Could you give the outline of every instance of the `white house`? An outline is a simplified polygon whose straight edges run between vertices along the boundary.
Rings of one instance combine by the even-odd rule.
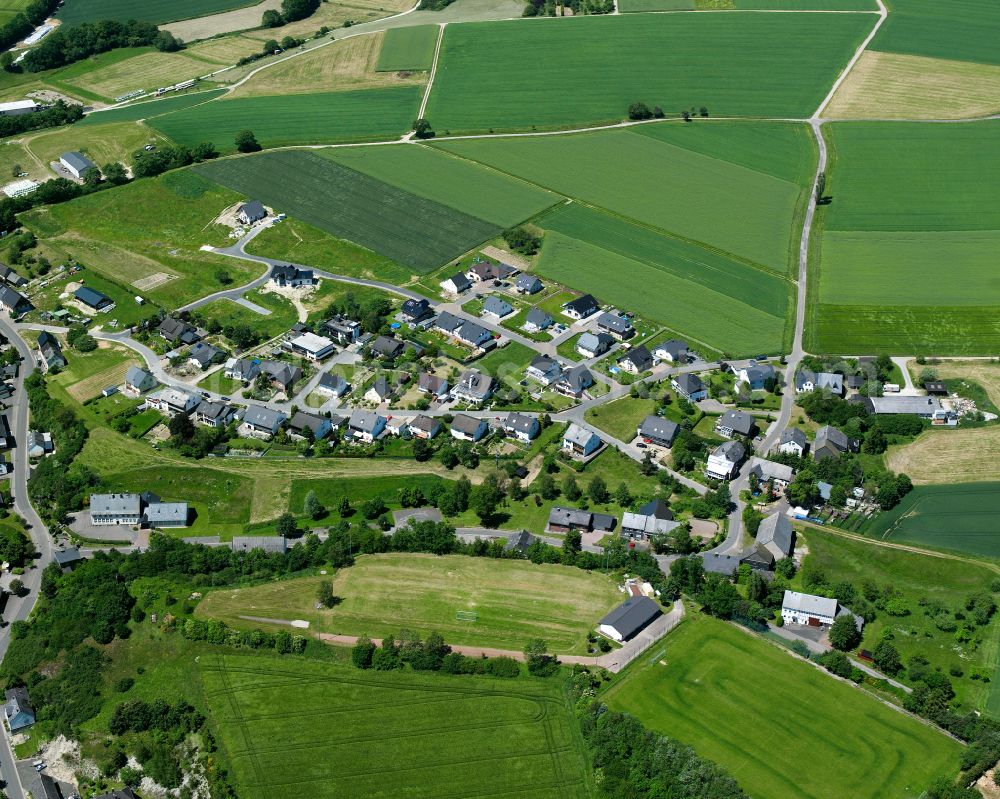
[[[465,414],[459,414],[454,417],[449,430],[454,438],[464,441],[477,442],[486,435],[489,427],[485,419],[471,417]]]
[[[663,613],[656,602],[648,597],[642,596],[628,599],[600,620],[599,631],[606,636],[618,642],[629,640],[639,633]]]
[[[294,353],[314,361],[319,361],[331,355],[335,348],[334,342],[330,339],[310,332],[306,332],[288,342],[288,348]]]
[[[613,338],[610,335],[603,333],[594,334],[590,332],[581,334],[576,345],[577,352],[587,359],[593,358],[603,354],[615,343]]]
[[[153,388],[157,385],[157,380],[147,371],[139,367],[132,365],[126,372],[124,384],[126,392],[137,396]]]
[[[446,293],[458,295],[472,287],[472,281],[467,277],[465,273],[460,272],[438,283]]]
[[[773,384],[776,379],[776,373],[772,365],[764,363],[744,367],[737,370],[736,374],[739,382],[746,383],[751,390],[762,390]]]
[[[96,526],[127,525],[134,525],[139,523],[141,519],[141,499],[139,494],[113,494],[91,494],[90,499],[90,510],[91,524]]]
[[[348,423],[348,432],[356,439],[366,443],[371,443],[383,433],[387,422],[387,418],[375,412],[362,409],[355,409],[350,416]]]
[[[528,443],[532,440],[537,437],[540,431],[540,427],[538,418],[515,412],[509,414],[503,422],[503,428],[506,433],[524,443]]]
[[[241,436],[259,438],[269,438],[277,433],[287,418],[286,414],[261,406],[250,405],[245,411],[241,425],[238,431]]]
[[[714,479],[727,480],[731,478],[745,457],[745,449],[742,443],[738,441],[726,441],[709,454],[706,469],[707,476]]]
[[[761,485],[772,480],[777,488],[786,488],[794,478],[794,469],[790,466],[754,456],[750,460],[750,473],[756,476]]]
[[[257,200],[251,200],[241,205],[236,212],[236,217],[238,221],[245,225],[253,224],[266,218],[267,212],[265,208],[261,202]]]
[[[588,457],[599,449],[603,442],[597,434],[572,422],[567,428],[563,436],[562,449],[573,456],[580,458]]]
[[[587,294],[563,304],[562,309],[563,314],[575,320],[582,320],[596,313],[600,308],[595,298],[591,294]]]
[[[820,627],[832,625],[838,614],[838,603],[836,599],[823,597],[787,590],[783,594],[781,613],[784,624],[796,624]]]
[[[809,444],[808,440],[803,431],[795,427],[785,428],[781,435],[778,448],[780,453],[793,455],[797,457],[802,457],[807,449]]]
[[[170,387],[167,387],[147,396],[145,405],[169,416],[173,416],[181,413],[185,414],[189,413],[200,403],[201,399],[198,395]]]
[[[553,359],[543,355],[536,355],[526,369],[526,376],[546,386],[548,386],[558,380],[562,373],[562,368],[558,362]]]
[[[670,339],[653,347],[653,355],[655,359],[672,363],[686,363],[688,358],[688,350],[686,342],[674,339]]]

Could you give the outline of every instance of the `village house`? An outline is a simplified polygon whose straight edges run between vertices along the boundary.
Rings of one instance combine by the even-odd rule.
[[[18,733],[34,724],[36,720],[34,708],[31,703],[28,688],[23,685],[5,690],[5,698],[4,713],[9,729],[12,734]]]
[[[532,360],[526,370],[526,376],[531,379],[537,381],[543,385],[548,386],[555,382],[562,374],[562,367],[556,360],[544,355],[536,355]]]
[[[288,422],[288,429],[291,435],[299,439],[306,439],[310,437],[315,441],[320,441],[329,436],[332,430],[331,420],[315,414],[297,411]]]
[[[316,281],[314,277],[314,273],[312,269],[302,269],[289,264],[287,265],[277,265],[273,267],[270,276],[270,281],[273,285],[284,288],[296,288],[315,285]]]
[[[439,400],[447,396],[449,392],[449,383],[447,379],[427,372],[421,372],[418,376],[417,387],[419,392],[430,395],[435,400]]]
[[[384,375],[379,375],[364,394],[364,400],[375,404],[380,404],[389,400],[393,394],[392,389],[387,379]]]
[[[4,281],[15,288],[20,288],[27,285],[29,281],[7,265],[0,263],[0,280]]]
[[[671,339],[654,346],[653,351],[654,358],[658,361],[663,361],[676,364],[685,364],[688,360],[688,348],[686,342],[674,339]]]
[[[472,265],[466,273],[466,277],[470,280],[476,282],[486,282],[505,279],[513,275],[517,270],[505,264],[488,261],[481,261]]]
[[[525,554],[536,541],[536,537],[524,530],[510,534],[504,547],[504,552],[509,552],[516,551]]]
[[[828,425],[818,428],[812,448],[812,455],[815,460],[822,460],[828,458],[836,458],[845,453],[856,450],[857,446],[846,434],[834,427]]]
[[[517,279],[514,286],[515,290],[521,294],[531,295],[540,292],[543,288],[543,284],[536,276],[526,273],[522,273]]]
[[[509,414],[502,423],[503,429],[507,434],[515,438],[523,443],[528,443],[532,440],[537,437],[540,431],[540,424],[536,417],[515,412]]]
[[[590,294],[586,294],[561,305],[563,314],[575,320],[582,320],[592,315],[600,310],[599,305],[594,297]]]
[[[169,343],[175,345],[193,345],[202,338],[195,327],[183,321],[170,317],[165,317],[160,323],[157,329],[161,337]]]
[[[632,337],[635,333],[635,329],[628,319],[615,313],[605,312],[598,317],[596,322],[598,330],[607,334],[620,342]]]
[[[212,345],[205,342],[198,342],[190,348],[188,355],[189,363],[193,366],[203,371],[207,369],[212,365],[220,361],[225,357],[225,353],[220,349]]]
[[[42,331],[38,337],[38,349],[40,357],[48,370],[55,368],[63,368],[68,364],[63,354],[61,346],[55,336],[47,331]]]
[[[380,335],[368,346],[373,357],[378,357],[394,359],[401,355],[405,347],[404,342],[389,336]]]
[[[315,362],[320,361],[330,356],[335,350],[334,342],[330,339],[310,332],[305,332],[287,343],[288,349],[295,354]]]
[[[708,394],[707,386],[704,383],[696,374],[680,374],[671,379],[671,385],[678,395],[691,402],[698,402],[707,398]]]
[[[475,418],[465,414],[458,414],[454,418],[450,426],[451,435],[456,439],[464,441],[477,442],[485,436],[489,428],[488,424],[485,419]]]
[[[54,443],[50,432],[45,432],[34,430],[30,430],[28,434],[26,445],[29,458],[34,459],[41,458],[54,453]]]
[[[82,286],[74,291],[74,297],[85,306],[96,312],[101,313],[109,311],[115,307],[115,302],[108,296],[100,291],[88,286]]]
[[[910,414],[923,418],[933,420],[946,415],[940,400],[935,397],[921,396],[898,396],[868,397],[851,398],[877,415],[887,415]]]
[[[618,642],[624,642],[632,639],[663,614],[659,605],[651,598],[643,596],[628,599],[601,619],[599,625],[599,631],[604,635]]]
[[[147,407],[155,409],[164,414],[171,417],[180,414],[189,414],[200,402],[200,397],[196,394],[171,387],[165,387],[147,397],[145,403]]]
[[[699,554],[706,573],[721,574],[731,579],[741,564],[741,557],[728,554],[724,554],[714,551],[707,551]]]
[[[8,418],[6,414],[0,414],[0,449],[7,449],[13,447],[15,443],[10,426]]]
[[[796,427],[789,427],[784,430],[780,436],[778,449],[780,453],[793,455],[797,457],[803,457],[808,449],[809,445],[808,439],[803,431]]]
[[[680,428],[678,424],[672,421],[656,415],[648,415],[638,427],[636,435],[648,444],[670,448],[679,432]]]
[[[795,535],[794,530],[787,516],[779,512],[775,512],[761,521],[755,539],[757,543],[765,548],[776,561],[789,557],[793,554]]]
[[[538,308],[531,308],[527,314],[522,329],[530,333],[536,333],[547,329],[553,325],[554,321],[550,315],[544,311]]]
[[[782,619],[785,624],[795,624],[816,627],[828,627],[832,625],[838,615],[839,604],[836,599],[823,597],[787,590],[783,594],[781,613]]]
[[[274,361],[268,360],[260,363],[260,372],[266,374],[272,387],[290,395],[292,387],[304,376],[300,368],[282,361]]]
[[[844,379],[842,375],[836,373],[816,372],[809,370],[800,370],[795,373],[794,381],[796,393],[808,393],[818,390],[827,391],[834,396],[842,396],[844,392]]]
[[[576,347],[577,352],[587,359],[594,358],[604,354],[615,344],[614,339],[610,336],[604,333],[594,334],[589,332],[581,334],[577,342]]]
[[[425,415],[419,415],[410,421],[409,426],[411,434],[416,438],[428,440],[433,439],[440,431],[442,425],[438,419]]]
[[[613,516],[606,514],[559,506],[553,506],[550,510],[547,522],[546,530],[550,532],[563,533],[575,530],[582,532],[613,532],[617,524],[617,519]]]
[[[562,443],[562,450],[577,458],[586,458],[599,450],[603,443],[602,439],[594,432],[572,422],[564,432]]]
[[[254,380],[261,372],[261,363],[258,359],[240,358],[233,358],[226,362],[224,370],[225,377],[241,382],[245,384]]]
[[[650,501],[639,508],[637,512],[627,512],[623,514],[621,529],[621,536],[639,540],[647,540],[655,536],[666,534],[680,526],[680,522],[675,521],[673,513],[661,499],[657,498]]]
[[[386,433],[391,436],[402,437],[409,432],[409,422],[405,417],[393,416],[387,418]]]
[[[507,301],[500,297],[494,296],[489,296],[484,302],[482,315],[485,317],[490,317],[496,320],[499,320],[513,313],[515,309]]]
[[[124,387],[125,392],[134,396],[138,396],[156,387],[157,381],[153,375],[144,369],[133,365],[129,367],[125,374]]]
[[[432,309],[429,301],[425,298],[417,299],[409,299],[405,300],[401,308],[399,316],[401,321],[414,327],[432,315]]]
[[[492,395],[494,386],[492,378],[474,369],[470,369],[464,373],[452,391],[452,396],[457,400],[472,404],[482,404]]]
[[[628,372],[634,374],[640,374],[653,368],[654,362],[651,354],[644,344],[631,349],[625,356],[618,360],[619,367]]]
[[[487,342],[492,340],[492,333],[481,326],[470,320],[464,320],[448,312],[443,312],[438,317],[434,324],[436,330],[468,346],[475,348],[483,347]]]
[[[736,410],[728,410],[720,416],[715,426],[715,431],[720,435],[726,438],[731,438],[738,436],[749,438],[754,432],[756,428],[756,421],[754,417],[742,411]]]
[[[12,318],[16,319],[28,312],[32,309],[32,305],[28,298],[8,285],[0,285],[0,303]]]
[[[357,341],[362,332],[360,323],[350,319],[341,315],[337,315],[325,321],[320,326],[321,332],[328,334],[334,341],[342,346],[347,346]]]
[[[564,372],[553,384],[553,388],[559,393],[565,396],[579,399],[594,383],[593,375],[586,366],[579,364]]]
[[[267,217],[267,211],[261,202],[257,200],[251,200],[239,206],[236,213],[236,217],[238,221],[245,225],[250,225],[260,221]]]
[[[219,401],[204,400],[196,407],[194,416],[197,422],[207,427],[218,428],[227,426],[236,416],[236,409],[227,403]]]
[[[323,372],[314,390],[318,393],[332,397],[339,398],[350,392],[350,384],[342,375],[334,374],[330,372]]]
[[[728,480],[733,476],[744,459],[746,452],[744,445],[738,441],[728,441],[719,445],[709,454],[706,467],[706,473],[709,478],[720,480]]]
[[[144,495],[146,505],[141,522],[142,526],[152,529],[175,528],[187,527],[189,523],[189,507],[187,502],[163,502],[155,495],[149,493]]]
[[[371,443],[379,437],[384,432],[387,421],[386,417],[373,411],[355,408],[352,412],[347,424],[348,432],[353,438],[364,443]]]
[[[784,489],[790,484],[794,477],[795,471],[789,466],[755,456],[750,459],[749,475],[754,475],[761,486],[772,480],[774,485],[777,489]]]
[[[251,405],[244,410],[242,417],[242,422],[238,430],[239,436],[268,439],[277,433],[287,419],[284,413],[261,406]]]
[[[466,291],[473,286],[471,279],[467,277],[465,273],[460,272],[438,283],[445,293],[459,295]]]

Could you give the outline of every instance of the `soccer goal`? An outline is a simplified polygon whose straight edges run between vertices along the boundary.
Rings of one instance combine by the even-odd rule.
[[[456,611],[456,620],[458,621],[474,623],[478,621],[478,613],[473,611]]]

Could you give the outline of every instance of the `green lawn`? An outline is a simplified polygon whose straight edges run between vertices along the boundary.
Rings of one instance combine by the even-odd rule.
[[[310,152],[283,151],[250,157],[207,163],[195,168],[201,175],[237,190],[257,197],[267,204],[337,236],[352,241],[421,272],[430,271],[499,233],[500,226],[488,223],[436,202],[422,198]]]
[[[242,323],[249,325],[268,339],[272,338],[288,331],[298,320],[298,312],[294,305],[284,297],[273,293],[254,290],[244,294],[244,298],[271,311],[270,315],[263,315],[227,299],[218,299],[198,308],[196,314],[206,323],[217,321],[222,325]]]
[[[891,12],[872,44],[872,48],[876,50],[1000,65],[1000,53],[995,45],[1000,38],[1000,8],[991,0],[949,0],[948,4],[934,0],[889,0],[886,4]]]
[[[426,71],[432,68],[435,48],[440,28],[436,25],[419,25],[411,27],[393,28],[386,32],[376,67],[377,71]]]
[[[295,578],[243,589],[228,589],[210,592],[197,608],[198,615],[240,624],[240,615],[309,621],[311,631],[380,637],[407,627],[425,635],[436,630],[453,644],[494,647],[520,651],[529,640],[540,636],[556,652],[586,652],[586,635],[603,615],[621,601],[612,577],[556,565],[539,566],[523,560],[498,560],[457,555],[442,556],[394,553],[361,556],[355,565],[337,573],[333,581],[334,593],[343,600],[332,609],[316,609],[316,588],[322,577]],[[478,613],[476,622],[461,621],[455,615],[460,610]]]
[[[502,227],[512,227],[561,200],[560,196],[531,184],[431,147],[401,145],[399,146],[342,148],[319,151],[320,155],[418,196],[456,209],[466,214]]]
[[[605,695],[610,707],[632,713],[650,728],[693,746],[699,755],[712,759],[728,770],[749,794],[760,799],[833,799],[919,796],[933,777],[954,772],[961,746],[936,730],[890,708],[770,644],[730,624],[700,615],[693,615],[638,662]]]
[[[894,617],[883,613],[865,627],[862,647],[872,651],[887,631],[906,664],[914,654],[924,655],[935,668],[949,675],[956,690],[956,701],[966,708],[983,710],[990,685],[969,679],[974,668],[991,675],[997,660],[996,638],[1000,624],[996,619],[967,643],[957,642],[954,631],[942,631],[935,623],[935,617],[927,613],[930,603],[942,603],[949,617],[963,611],[966,599],[973,593],[988,589],[997,572],[985,566],[859,542],[811,528],[806,533],[808,549],[807,563],[822,570],[830,585],[849,581],[860,594],[864,581],[871,581],[881,588],[889,584],[899,592],[907,610],[907,615]],[[963,674],[958,678],[950,671],[958,668]]]
[[[84,281],[86,285],[103,293],[115,301],[115,307],[108,311],[94,314],[89,324],[101,324],[107,331],[114,332],[133,325],[142,320],[155,317],[160,309],[150,301],[140,305],[135,300],[137,291],[125,282],[114,282],[108,278],[110,270],[109,264],[99,261],[104,248],[99,246],[86,249],[74,247],[70,250],[85,269],[73,276],[76,281]],[[66,283],[59,281],[41,292],[32,296],[32,303],[39,309],[52,310],[64,301],[60,296],[65,290]],[[117,328],[111,326],[112,320],[117,320]]]
[[[210,140],[223,152],[233,152],[235,136],[242,130],[251,129],[263,148],[299,144],[319,144],[376,139],[393,139],[408,131],[419,107],[422,88],[415,86],[340,92],[251,97],[215,101],[156,117],[149,124],[180,144],[191,146]]]
[[[289,511],[298,515],[304,514],[305,498],[309,492],[314,492],[319,500],[331,513],[334,520],[339,519],[336,509],[343,498],[347,497],[352,504],[354,514],[364,502],[379,496],[390,509],[400,509],[399,494],[402,488],[419,488],[425,495],[440,484],[450,485],[451,481],[446,481],[435,475],[428,475],[330,480],[321,478],[313,479],[299,479],[292,481],[289,505]],[[349,518],[353,522],[357,516],[352,514]]]
[[[475,362],[474,367],[496,379],[501,379],[511,384],[517,383],[524,377],[523,371],[537,354],[525,345],[512,341],[504,347],[493,351]]]
[[[623,398],[586,410],[585,417],[588,422],[621,441],[628,442],[635,438],[637,429],[645,417],[655,413],[658,403],[653,399],[641,399],[627,396]]]
[[[438,131],[463,132],[568,126],[624,119],[630,103],[640,100],[676,116],[685,108],[705,106],[716,116],[805,117],[814,111],[875,20],[867,15],[753,14],[693,14],[681,15],[540,19],[528,25],[516,21],[475,23],[450,26],[445,31],[437,74],[426,113]]]
[[[300,659],[240,655],[201,658],[198,669],[242,798],[269,799],[305,792],[316,799],[346,796],[363,799],[405,795],[419,799],[441,796],[480,796],[504,794],[532,799],[583,799],[588,796],[585,758],[575,719],[556,681],[520,679],[501,683],[477,677],[452,677],[436,674],[372,672]]]
[[[158,24],[209,15],[253,5],[255,0],[145,0],[138,5],[132,0],[67,0],[56,16],[66,25],[113,19],[123,22],[132,19],[153,22]]]

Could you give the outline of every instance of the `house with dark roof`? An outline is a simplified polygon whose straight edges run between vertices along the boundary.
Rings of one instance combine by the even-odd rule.
[[[774,385],[777,376],[773,366],[766,363],[745,366],[738,369],[735,372],[739,382],[747,384],[751,390],[762,390],[769,389]]]
[[[755,537],[756,542],[765,548],[772,555],[775,560],[780,560],[787,557],[791,557],[794,549],[795,532],[787,516],[779,512],[775,512],[762,520]]]
[[[795,472],[793,468],[784,464],[753,456],[750,460],[749,474],[756,477],[760,485],[772,481],[776,488],[785,488],[792,482]]]
[[[702,561],[706,573],[720,574],[730,578],[732,578],[739,567],[741,563],[741,557],[734,556],[729,554],[723,554],[713,551],[708,551],[698,554]]]
[[[260,363],[260,371],[268,376],[270,382],[273,387],[288,394],[292,388],[302,377],[303,373],[300,367],[281,361],[266,360]]]
[[[545,355],[536,355],[532,360],[526,369],[525,373],[527,377],[540,383],[543,385],[548,386],[555,382],[562,374],[562,367],[557,361],[550,357]]]
[[[709,478],[720,480],[728,480],[733,476],[744,459],[746,454],[746,449],[741,442],[733,440],[722,443],[709,454],[706,466],[706,473]]]
[[[635,512],[627,512],[623,514],[621,528],[622,536],[640,540],[647,540],[655,536],[666,534],[682,525],[674,519],[673,513],[661,499],[657,498],[646,503]]]
[[[721,415],[715,425],[715,431],[720,435],[726,438],[731,438],[735,436],[750,437],[756,429],[756,421],[753,416],[742,411],[736,410],[729,410]]]
[[[928,395],[947,396],[949,392],[947,385],[944,381],[933,380],[931,381],[925,381],[923,385],[925,390]]]
[[[532,333],[540,332],[552,326],[555,322],[548,313],[538,308],[531,308],[527,314],[522,329]]]
[[[81,553],[78,547],[73,546],[55,550],[53,553],[53,560],[61,569],[65,573],[71,572],[74,568],[87,559]]]
[[[189,363],[193,366],[204,371],[214,364],[222,361],[225,357],[226,353],[220,349],[206,342],[198,342],[190,348],[188,355]]]
[[[654,346],[652,351],[655,360],[678,364],[683,364],[687,362],[689,354],[686,342],[675,339],[670,339]]]
[[[577,352],[587,359],[597,357],[607,352],[615,343],[614,339],[609,335],[605,333],[594,334],[589,332],[581,334],[577,342],[576,347]]]
[[[528,443],[532,440],[537,437],[540,431],[540,425],[537,418],[516,412],[511,412],[502,423],[503,430],[509,435],[524,443]]]
[[[47,369],[60,368],[64,368],[67,363],[58,340],[54,335],[46,331],[42,331],[38,337],[38,346],[39,354]]]
[[[424,298],[418,299],[411,298],[404,301],[400,311],[400,316],[401,320],[408,324],[415,325],[426,319],[432,315],[432,309],[428,300]]]
[[[482,439],[489,430],[489,426],[485,419],[472,417],[465,414],[456,414],[450,426],[451,435],[458,440],[467,441],[475,443]]]
[[[421,372],[418,376],[418,380],[417,389],[422,393],[428,394],[435,399],[439,399],[448,395],[450,386],[447,379],[427,372]]]
[[[515,309],[507,301],[500,297],[494,296],[490,296],[484,301],[482,316],[488,316],[497,320],[501,319],[513,313]]]
[[[755,541],[744,550],[740,557],[740,565],[746,564],[753,570],[767,573],[771,573],[774,569],[775,559],[772,553],[762,544],[758,541]]]
[[[671,385],[679,396],[691,402],[697,402],[706,399],[708,395],[707,387],[697,374],[690,373],[677,375],[671,379]]]
[[[784,430],[779,439],[778,449],[780,453],[793,455],[797,457],[803,457],[809,446],[809,442],[804,432],[800,429],[796,427],[789,427]]]
[[[74,293],[74,297],[83,304],[96,312],[107,312],[115,306],[114,301],[107,295],[100,291],[88,286],[80,286]]]
[[[142,526],[151,529],[179,528],[188,526],[190,515],[189,507],[187,502],[164,502],[154,495],[150,495],[155,501],[147,502],[141,521]]]
[[[680,429],[678,424],[668,419],[655,415],[648,415],[639,426],[636,434],[647,443],[669,448],[673,443]]]
[[[231,543],[232,552],[248,552],[259,549],[268,554],[285,554],[287,551],[287,542],[284,536],[234,536]]]
[[[401,355],[405,347],[404,342],[389,336],[379,335],[372,343],[369,347],[372,354],[379,357],[388,358],[393,359]]]
[[[326,334],[340,345],[345,346],[353,343],[360,337],[362,330],[359,322],[347,318],[341,315],[336,315],[331,318],[324,321],[320,327],[321,331]]]
[[[581,320],[587,318],[600,310],[600,307],[595,298],[590,294],[586,294],[563,304],[562,309],[563,314],[575,320]]]
[[[158,327],[158,331],[161,337],[172,344],[186,344],[190,345],[199,341],[201,337],[198,333],[195,327],[183,321],[170,317],[165,317]]]
[[[28,298],[8,285],[0,285],[0,304],[15,319],[30,311],[33,307]]]
[[[292,287],[313,286],[316,282],[313,269],[303,269],[290,264],[273,266],[270,276],[271,283],[280,287]]]
[[[386,417],[376,412],[363,409],[354,409],[348,421],[347,429],[350,436],[359,441],[370,444],[384,432],[387,421]]]
[[[599,631],[608,637],[618,642],[629,641],[663,614],[659,604],[645,595],[628,599],[600,620]]]
[[[14,287],[19,288],[28,284],[29,281],[5,264],[0,263],[0,279]]]
[[[623,341],[631,337],[635,334],[635,330],[630,320],[616,313],[606,312],[599,315],[596,322],[597,328],[600,332],[604,332],[619,341]]]
[[[486,282],[505,279],[514,274],[517,270],[505,264],[489,261],[481,261],[472,265],[466,273],[467,278],[475,282]]]
[[[510,534],[504,547],[504,552],[518,551],[524,554],[535,542],[537,538],[524,530]]]
[[[95,797],[95,799],[140,799],[129,786],[123,788],[114,790],[108,793]]]
[[[261,363],[258,359],[242,358],[233,358],[226,362],[224,373],[227,378],[245,383],[253,381],[261,372]]]
[[[492,378],[474,369],[470,369],[463,374],[451,393],[455,399],[472,404],[480,404],[486,401],[493,393],[494,385]]]
[[[364,394],[364,399],[375,404],[380,404],[389,400],[393,393],[392,388],[384,375],[379,375]]]
[[[522,273],[516,280],[514,287],[518,293],[531,295],[537,293],[542,290],[543,286],[542,282],[535,276],[527,273]]]
[[[35,783],[31,791],[32,799],[64,799],[61,790],[57,781],[48,775],[39,773],[35,779]]]
[[[439,284],[446,293],[458,295],[468,290],[472,286],[472,282],[463,272],[459,272],[440,282]]]
[[[287,419],[284,413],[263,406],[251,405],[243,412],[242,423],[239,429],[239,434],[248,437],[269,438],[277,433]]]
[[[227,403],[219,401],[203,400],[195,410],[195,420],[202,425],[215,428],[225,427],[236,417],[236,409]]]
[[[236,215],[237,220],[246,225],[253,224],[267,218],[267,211],[261,202],[257,200],[251,200],[241,205],[237,210]]]
[[[342,375],[334,374],[330,372],[324,372],[321,376],[316,386],[315,391],[325,395],[338,398],[347,394],[350,390],[350,384]]]
[[[552,387],[562,395],[579,399],[594,383],[593,375],[586,366],[579,364],[564,372],[555,382]]]
[[[25,444],[29,458],[35,459],[44,457],[53,453],[54,449],[54,445],[51,433],[46,431],[29,430],[27,440]]]
[[[843,454],[856,449],[856,444],[845,433],[834,427],[828,425],[818,428],[812,448],[812,455],[815,460],[822,460],[828,458],[837,458]]]
[[[34,724],[36,719],[35,712],[30,700],[28,689],[22,685],[5,691],[5,697],[4,714],[11,732],[16,733]]]
[[[654,364],[653,357],[644,344],[631,349],[627,354],[618,360],[618,366],[622,369],[633,374],[640,374],[653,368]]]
[[[493,340],[493,334],[488,330],[470,320],[462,323],[460,327],[453,333],[453,337],[465,345],[475,348],[481,348]]]
[[[810,370],[802,369],[795,372],[794,380],[796,393],[807,393],[815,391],[826,391],[836,396],[842,396],[844,392],[844,377],[838,373],[814,372]]]
[[[584,510],[559,506],[553,506],[550,510],[546,527],[547,531],[563,533],[573,530],[578,530],[582,532],[612,532],[618,523],[616,517],[606,514],[592,512],[588,510]]]
[[[297,411],[291,418],[288,423],[289,432],[294,436],[305,439],[311,436],[314,441],[321,441],[331,434],[332,428],[330,420],[322,416],[301,411]]]

